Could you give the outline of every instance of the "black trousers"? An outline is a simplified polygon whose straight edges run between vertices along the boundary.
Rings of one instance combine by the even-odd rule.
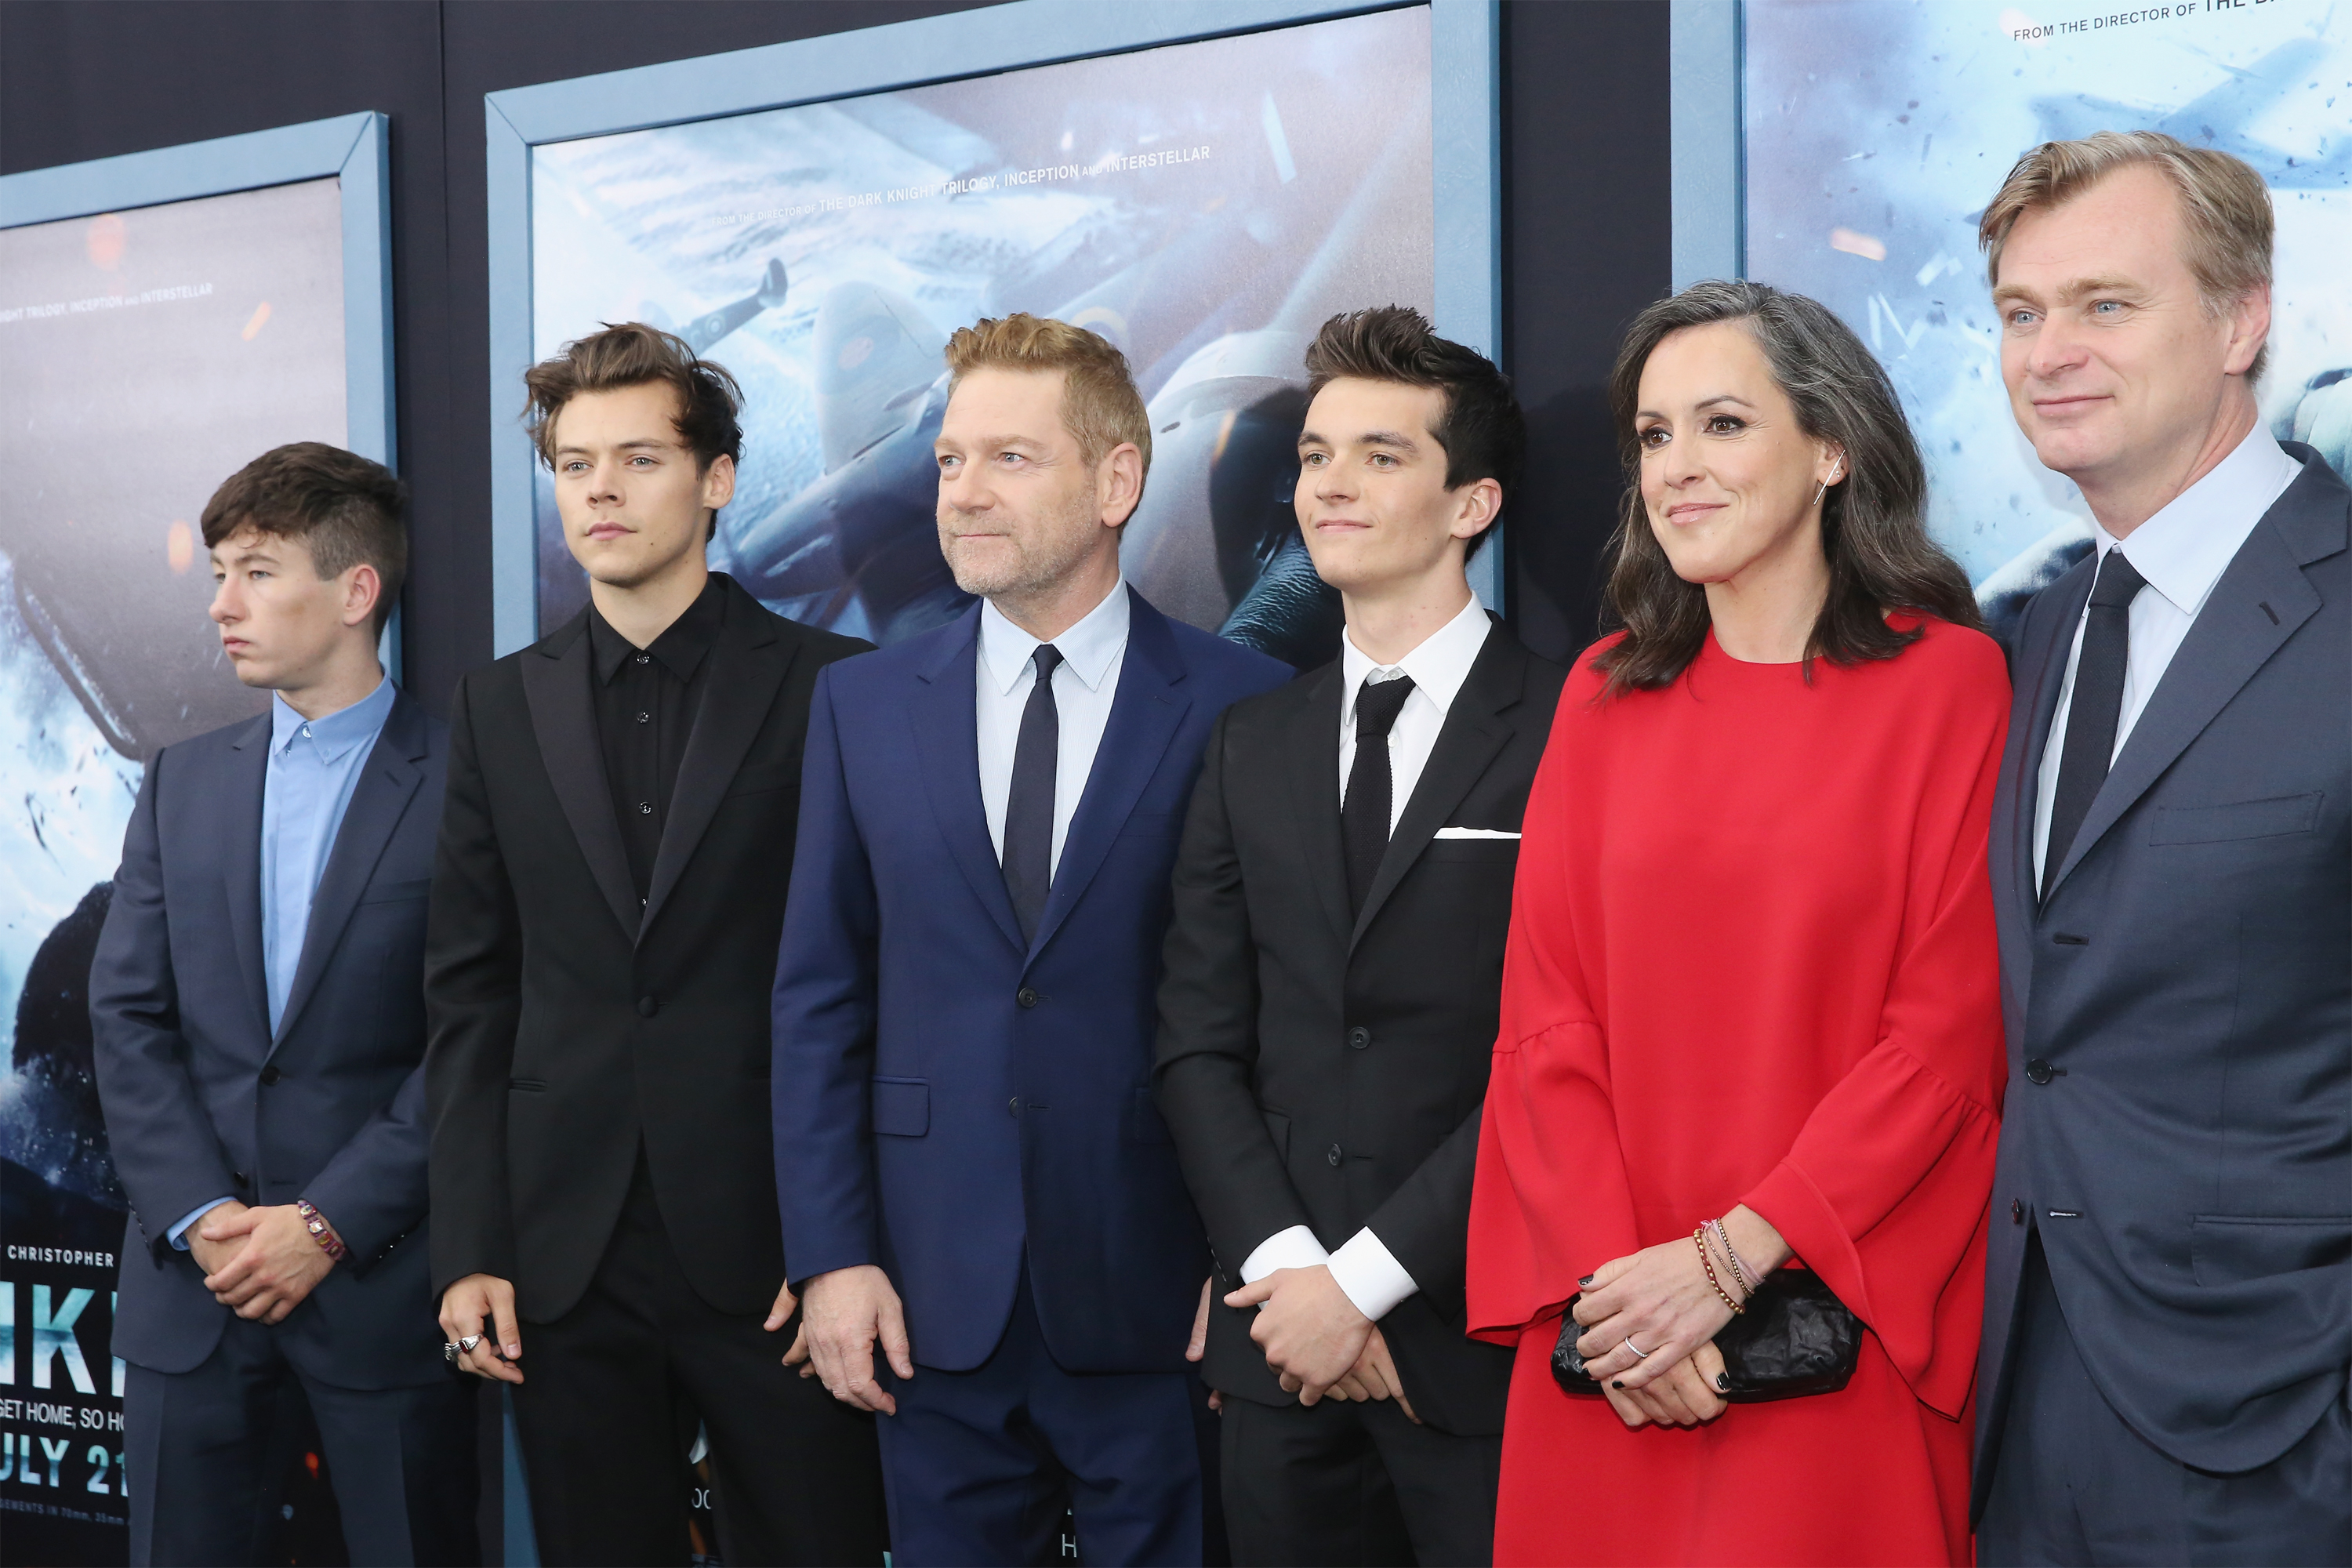
[[[2252,1566],[2352,1563],[2352,1425],[2342,1399],[2285,1455],[2250,1472],[2222,1474],[2189,1468],[2149,1444],[2116,1415],[2084,1369],[2036,1237],[2025,1260],[2016,1366],[1987,1504],[1978,1532],[1979,1563],[1989,1568],[2023,1568],[2027,1565],[2244,1564]]]
[[[455,1373],[421,1386],[358,1391],[319,1383],[283,1358],[275,1329],[232,1318],[211,1356],[190,1373],[164,1373],[132,1364],[125,1368],[124,1424],[130,1492],[130,1563],[179,1568],[266,1562],[301,1401],[306,1398],[318,1427],[350,1558],[354,1564],[476,1564],[481,1562],[477,1532],[476,1387]]]
[[[512,1391],[541,1559],[547,1564],[687,1564],[691,1476],[687,1461],[699,1425],[707,1433],[720,1558],[731,1568],[775,1564],[879,1564],[886,1546],[885,1503],[873,1417],[834,1401],[821,1384],[781,1364],[799,1325],[797,1317],[772,1334],[762,1328],[764,1315],[723,1314],[704,1302],[682,1273],[665,1231],[642,1158],[614,1236],[583,1300],[554,1322],[522,1324],[524,1382]]]
[[[1235,1564],[1342,1568],[1447,1568],[1492,1563],[1501,1436],[1457,1436],[1412,1422],[1394,1402],[1319,1401],[1315,1406],[1264,1405],[1228,1394],[1223,1399],[1221,1476],[1228,1531]]]

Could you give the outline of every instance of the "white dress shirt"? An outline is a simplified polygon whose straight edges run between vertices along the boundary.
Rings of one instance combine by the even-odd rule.
[[[2102,565],[2109,550],[2120,550],[2147,583],[2129,606],[2126,678],[2111,762],[2120,752],[2210,593],[2263,516],[2302,472],[2302,466],[2259,426],[2214,468],[2120,542],[2093,522],[2096,556]],[[2032,850],[2037,886],[2041,885],[2088,600],[2077,625],[2037,778]]]
[[[1462,611],[1392,666],[1378,666],[1357,647],[1351,634],[1343,635],[1341,660],[1343,683],[1338,773],[1342,804],[1356,750],[1355,702],[1367,682],[1409,676],[1413,682],[1388,737],[1391,771],[1391,833],[1431,756],[1451,705],[1486,642],[1492,625],[1475,595]],[[1419,1289],[1413,1279],[1369,1226],[1360,1230],[1334,1252],[1327,1252],[1307,1226],[1294,1226],[1265,1238],[1242,1265],[1242,1279],[1246,1285],[1279,1269],[1328,1265],[1335,1281],[1360,1312],[1376,1321]]]
[[[1067,830],[1084,791],[1112,708],[1129,630],[1130,605],[1122,578],[1093,610],[1052,642],[1063,658],[1054,673],[1053,692],[1059,718],[1050,868],[1057,869]],[[1010,621],[989,602],[981,610],[976,672],[977,759],[987,827],[999,861],[1022,718],[1034,682],[1034,653],[1041,641]]]

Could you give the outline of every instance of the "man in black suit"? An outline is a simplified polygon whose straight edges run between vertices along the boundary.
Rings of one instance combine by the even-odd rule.
[[[148,763],[89,977],[94,1062],[115,1165],[133,1206],[121,1255],[112,1349],[121,1360],[132,1563],[265,1562],[281,1477],[284,1403],[306,1398],[319,1426],[351,1562],[476,1563],[473,1387],[444,1365],[426,1278],[423,960],[426,888],[443,785],[447,735],[380,667],[377,640],[405,573],[401,483],[379,464],[316,442],[266,452],[220,487],[201,519],[218,585],[211,612],[237,679],[272,693],[268,713],[165,747]]]
[[[769,1117],[769,995],[792,861],[805,719],[818,670],[866,646],[780,619],[704,561],[717,510],[730,499],[740,441],[734,382],[673,336],[628,323],[582,340],[529,373],[536,441],[551,468],[567,543],[591,577],[591,605],[559,631],[462,681],[454,704],[450,765],[426,954],[435,1281],[450,1355],[471,1372],[511,1384],[541,1553],[549,1563],[684,1563],[689,1554],[688,1455],[700,1426],[708,1437],[721,1555],[730,1563],[877,1563],[883,1551],[882,1497],[873,1423],[782,1364],[799,1323],[782,1255]]]
[[[1178,861],[1160,1007],[1158,1094],[1219,1261],[1224,1307],[1212,1311],[1204,1372],[1222,1403],[1223,1489],[1234,1555],[1241,1563],[1465,1563],[1489,1561],[1509,1352],[1464,1337],[1464,1254],[1478,1126],[1492,1048],[1520,820],[1566,672],[1528,652],[1477,604],[1465,563],[1497,515],[1524,449],[1523,422],[1507,379],[1476,353],[1436,337],[1416,311],[1388,307],[1328,321],[1307,356],[1311,388],[1295,505],[1318,574],[1341,591],[1347,625],[1340,660],[1227,711],[1212,738]]]

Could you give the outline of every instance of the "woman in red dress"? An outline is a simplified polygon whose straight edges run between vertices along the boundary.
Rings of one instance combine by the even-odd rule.
[[[2004,1069],[1986,837],[2010,695],[2001,653],[1982,632],[1965,577],[1925,534],[1922,463],[1885,374],[1847,328],[1814,301],[1751,283],[1705,283],[1651,308],[1631,329],[1611,390],[1633,472],[1610,592],[1626,630],[1589,650],[1569,682],[1526,816],[1498,1038],[1478,1152],[1466,1279],[1471,1331],[1518,1348],[1504,1442],[1496,1561],[1518,1563],[1966,1563],[1968,1473],[1987,1215]],[[1839,1392],[1727,1407],[1715,1339],[1755,1280],[1783,1266],[1811,1268],[1866,1326],[1857,1371]],[[1563,1393],[1549,1367],[1565,1304],[1578,1296],[1579,1346],[1605,1397]]]

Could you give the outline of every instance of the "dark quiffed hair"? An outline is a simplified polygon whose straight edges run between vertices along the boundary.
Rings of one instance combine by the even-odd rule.
[[[385,467],[337,447],[309,441],[278,447],[249,462],[218,487],[202,512],[200,531],[208,550],[249,526],[268,536],[302,541],[321,580],[329,580],[362,563],[373,566],[382,584],[372,625],[379,636],[403,588],[408,563],[408,541],[404,521],[407,488]]]
[[[1524,419],[1508,378],[1475,350],[1437,336],[1426,318],[1411,307],[1387,306],[1336,315],[1325,322],[1306,354],[1310,397],[1330,381],[1346,377],[1441,390],[1445,408],[1431,433],[1448,458],[1444,487],[1453,490],[1481,479],[1495,479],[1507,502],[1519,480],[1526,443]],[[1470,541],[1466,553],[1475,553],[1492,531],[1491,527]]]
[[[1815,657],[1843,666],[1895,657],[1922,634],[1888,626],[1886,613],[1907,610],[1980,630],[1982,619],[1965,574],[1928,536],[1925,524],[1927,481],[1921,455],[1885,372],[1847,325],[1816,300],[1756,282],[1707,280],[1647,307],[1628,328],[1610,380],[1610,402],[1628,481],[1612,542],[1608,605],[1626,635],[1593,661],[1609,677],[1603,697],[1672,685],[1700,653],[1711,622],[1704,586],[1678,577],[1654,531],[1640,489],[1641,451],[1635,424],[1641,376],[1652,352],[1676,331],[1721,322],[1738,322],[1752,335],[1807,437],[1832,444],[1843,453],[1843,478],[1822,499],[1822,537],[1831,584],[1806,651],[1807,674]]]
[[[554,418],[573,396],[656,383],[670,387],[678,398],[676,430],[703,472],[721,455],[740,463],[742,440],[739,418],[742,393],[733,375],[721,365],[700,359],[684,340],[641,322],[604,323],[604,330],[565,344],[556,356],[534,365],[523,374],[527,388],[526,426],[542,462],[554,468]],[[715,512],[709,532],[716,534]]]

